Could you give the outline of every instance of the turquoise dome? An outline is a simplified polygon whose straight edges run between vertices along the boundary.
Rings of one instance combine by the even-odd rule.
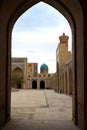
[[[48,71],[48,66],[46,64],[42,64],[40,68],[41,69],[47,69]]]

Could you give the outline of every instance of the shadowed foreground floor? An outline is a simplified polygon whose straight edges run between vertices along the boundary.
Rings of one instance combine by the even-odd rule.
[[[4,130],[80,130],[76,127],[75,127],[72,121],[72,97],[68,96],[67,96],[64,94],[60,94],[56,93],[52,90],[18,90],[20,91],[12,92],[11,105],[12,106],[11,111],[11,119],[3,129]]]

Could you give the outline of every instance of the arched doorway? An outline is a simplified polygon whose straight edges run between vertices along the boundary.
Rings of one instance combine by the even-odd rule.
[[[24,78],[23,74],[23,70],[19,67],[17,67],[13,69],[11,79],[12,80],[14,81],[11,81],[16,83],[13,85],[17,85],[14,87],[18,87],[16,88],[21,89],[23,86]]]
[[[72,83],[72,71],[70,67],[69,72],[69,93],[71,96],[72,93],[72,89],[73,91],[72,86],[73,86]]]
[[[40,81],[40,89],[45,89],[45,82],[44,81]]]
[[[37,89],[37,81],[35,80],[33,81],[32,82],[32,89]]]
[[[62,73],[62,92],[64,92],[64,73]]]
[[[73,99],[73,118],[74,122],[80,126],[82,128],[83,128],[85,124],[86,129],[87,127],[86,121],[87,117],[87,114],[85,114],[83,113],[87,111],[86,109],[87,107],[84,108],[84,101],[86,101],[86,97],[84,97],[84,93],[85,91],[85,96],[87,95],[85,90],[87,90],[86,83],[87,81],[85,77],[85,87],[84,85],[84,59],[85,61],[86,64],[86,57],[85,55],[85,59],[83,58],[86,52],[87,55],[87,49],[85,48],[86,44],[85,44],[87,40],[86,36],[87,32],[87,25],[84,23],[87,23],[86,16],[85,18],[86,14],[85,12],[87,11],[86,4],[87,6],[87,1],[78,0],[80,1],[75,0],[67,2],[63,1],[55,1],[57,0],[52,1],[46,0],[44,1],[51,5],[62,13],[68,20],[69,21],[72,28],[73,42],[73,76],[73,85],[74,87],[73,92],[74,90]],[[0,96],[1,95],[0,99],[2,99],[1,101],[1,105],[3,109],[5,110],[1,109],[0,114],[0,120],[2,120],[2,121],[1,125],[8,121],[10,117],[10,73],[10,69],[11,59],[10,55],[11,51],[11,33],[13,25],[17,19],[25,10],[29,8],[33,5],[39,2],[39,0],[31,1],[17,1],[15,4],[15,0],[13,0],[11,4],[10,2],[12,1],[7,1],[2,2],[3,0],[1,2],[0,10],[1,8],[0,19],[0,28],[2,33],[1,33],[0,37],[1,49],[0,47],[1,64],[0,69],[1,67],[2,72],[0,76],[1,82],[1,91],[2,89]],[[10,11],[8,13],[8,9],[9,7]],[[3,20],[5,22],[2,24]],[[78,117],[80,116],[84,118],[82,118]],[[6,17],[6,20],[3,19]],[[2,92],[3,94],[3,99],[2,96]],[[83,24],[83,20],[84,18],[84,22]],[[86,71],[86,67],[85,65],[85,69]],[[81,2],[82,4],[79,3]],[[84,36],[83,34],[84,31]],[[83,14],[84,12],[84,16]],[[85,32],[84,30],[85,28]],[[4,59],[3,57],[4,55]],[[77,94],[78,92],[78,96]],[[81,97],[81,101],[80,99]],[[78,104],[78,108],[77,106]],[[79,112],[79,116],[78,115]]]
[[[65,71],[65,92],[67,95],[67,71]]]

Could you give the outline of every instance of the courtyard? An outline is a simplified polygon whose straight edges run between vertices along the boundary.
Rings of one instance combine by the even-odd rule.
[[[57,93],[53,90],[45,90],[47,89],[41,90],[37,90],[19,89],[19,90],[11,92],[11,119],[3,129],[4,130],[77,130],[79,129],[75,127],[72,121],[72,97],[64,94],[61,94]]]

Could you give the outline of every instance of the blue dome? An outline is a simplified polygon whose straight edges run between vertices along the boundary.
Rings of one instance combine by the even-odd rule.
[[[42,64],[40,68],[41,69],[47,69],[48,71],[48,66],[46,64]]]

